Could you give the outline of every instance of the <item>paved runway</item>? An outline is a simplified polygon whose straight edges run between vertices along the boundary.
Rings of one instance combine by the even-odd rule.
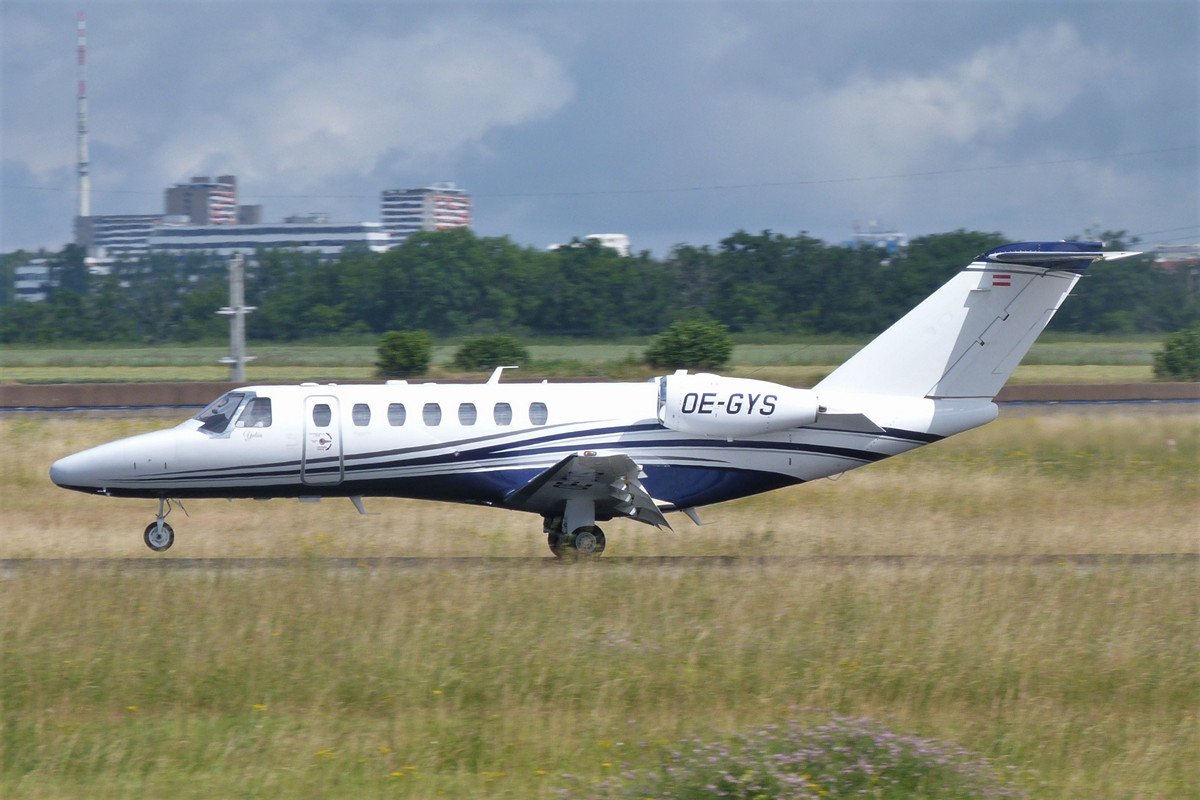
[[[1200,552],[1115,554],[1107,553],[933,555],[823,555],[779,557],[773,556],[605,556],[582,565],[588,567],[713,567],[726,568],[780,566],[797,568],[838,566],[847,567],[885,566],[900,567],[1074,566],[1078,567],[1141,566],[1165,564],[1200,565]],[[142,557],[114,558],[0,558],[0,574],[12,574],[18,571],[66,569],[70,570],[217,571],[274,570],[280,569],[387,570],[435,568],[458,569],[528,567],[568,568],[574,566],[551,557],[403,557],[178,557],[149,555]]]

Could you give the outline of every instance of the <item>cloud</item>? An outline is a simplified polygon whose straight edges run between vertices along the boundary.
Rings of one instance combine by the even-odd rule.
[[[854,74],[827,88],[790,96],[768,95],[745,88],[725,100],[728,112],[741,121],[737,133],[772,131],[771,141],[753,142],[748,152],[769,153],[775,163],[795,171],[791,174],[817,177],[862,175],[936,169],[953,156],[968,163],[994,163],[997,153],[1020,130],[1060,118],[1093,92],[1103,92],[1108,76],[1123,68],[1121,57],[1086,45],[1072,26],[1059,24],[1049,29],[1027,30],[1011,40],[980,47],[972,56],[925,73],[895,72],[880,75]]]
[[[494,24],[459,20],[452,23],[434,23],[412,33],[393,38],[369,34],[351,42],[339,39],[334,46],[301,54],[260,85],[238,86],[235,64],[228,70],[215,70],[208,80],[230,82],[225,101],[219,108],[207,107],[179,122],[158,156],[159,172],[175,175],[229,170],[251,182],[259,178],[298,188],[311,187],[341,174],[367,175],[377,171],[418,170],[449,163],[468,149],[480,147],[491,131],[546,118],[572,98],[575,89],[564,68],[532,39]]]

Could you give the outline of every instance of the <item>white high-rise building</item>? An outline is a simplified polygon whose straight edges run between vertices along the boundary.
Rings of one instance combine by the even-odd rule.
[[[393,244],[399,244],[418,231],[431,231],[470,227],[472,220],[472,202],[469,194],[452,183],[435,183],[423,188],[384,190],[381,194],[381,218],[384,229],[389,233]]]
[[[57,286],[57,282],[52,279],[52,270],[48,260],[44,258],[38,258],[16,267],[14,271],[13,295],[15,299],[31,302],[41,302],[47,299],[49,290]]]

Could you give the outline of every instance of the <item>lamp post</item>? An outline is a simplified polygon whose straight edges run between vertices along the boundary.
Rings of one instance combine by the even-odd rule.
[[[229,259],[229,306],[221,308],[216,313],[230,317],[230,347],[231,355],[220,359],[220,363],[231,365],[231,383],[242,383],[245,379],[245,363],[255,357],[245,355],[245,315],[257,309],[244,304],[244,259],[239,252]]]

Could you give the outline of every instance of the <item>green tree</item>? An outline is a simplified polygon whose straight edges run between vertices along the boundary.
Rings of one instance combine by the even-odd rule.
[[[431,359],[432,339],[427,331],[413,331],[397,332],[385,333],[378,346],[376,366],[379,376],[389,378],[402,378],[422,374],[428,371]]]
[[[655,368],[678,369],[719,369],[727,363],[732,353],[733,344],[727,328],[723,324],[707,319],[679,320],[655,339],[645,352],[645,362]]]
[[[493,335],[489,336],[474,337],[466,339],[456,352],[453,359],[454,366],[460,370],[473,371],[489,369],[499,366],[514,365],[519,366],[528,362],[529,356],[527,348],[515,337],[507,335]]]
[[[1166,339],[1162,350],[1154,354],[1154,377],[1163,380],[1200,381],[1200,324],[1174,333]]]

